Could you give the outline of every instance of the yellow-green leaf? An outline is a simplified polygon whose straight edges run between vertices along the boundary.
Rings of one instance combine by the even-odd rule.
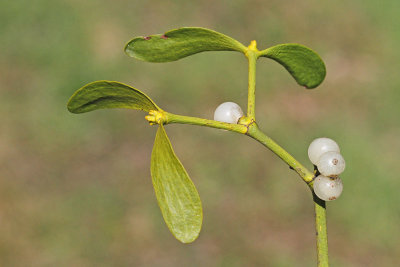
[[[194,241],[198,236],[200,232],[202,223],[202,207],[199,195],[194,185],[183,166],[175,154],[162,124],[158,128],[156,136],[151,158],[151,170],[152,180],[158,203],[165,221],[172,234],[180,241],[184,243],[189,243]]]
[[[309,89],[317,87],[324,80],[326,73],[325,64],[316,52],[304,46],[297,44],[282,44],[268,48],[260,52],[260,56],[270,58],[276,61],[285,67],[297,82],[299,84]]]
[[[154,102],[150,98],[140,91],[132,87],[119,82],[111,81],[97,81],[88,84],[77,90],[70,99],[67,105],[69,111],[73,113],[83,113],[99,109],[124,108],[142,110],[147,112],[151,110],[160,110]]]
[[[137,37],[128,42],[128,43],[125,47],[125,52],[130,56],[140,60],[152,62],[168,62],[173,61],[204,51],[237,51],[245,53],[246,47],[239,42],[228,36],[208,29],[196,27],[185,27],[169,31],[163,34],[153,35],[145,37]]]

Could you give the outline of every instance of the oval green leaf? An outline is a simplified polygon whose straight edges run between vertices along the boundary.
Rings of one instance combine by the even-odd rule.
[[[151,172],[152,180],[156,196],[164,219],[171,233],[180,241],[184,243],[189,243],[194,241],[198,236],[200,232],[202,223],[202,207],[199,195],[194,185],[183,166],[175,154],[162,124],[158,128],[156,136],[151,158]]]
[[[69,111],[73,113],[83,113],[99,109],[124,108],[142,110],[147,112],[151,110],[160,110],[150,98],[140,91],[132,87],[119,82],[111,81],[97,81],[88,84],[77,90],[70,99],[67,105]]]
[[[285,67],[297,82],[299,84],[309,89],[314,88],[321,84],[325,77],[326,73],[326,69],[324,63],[318,54],[309,48],[298,44],[283,44],[271,47],[260,52],[260,56],[270,58],[276,61]]]
[[[151,62],[171,62],[198,53],[205,51],[237,51],[245,53],[246,49],[244,45],[230,37],[212,30],[196,27],[184,27],[169,31],[163,34],[153,35],[146,37],[137,37],[128,42],[125,48],[125,52],[130,56],[140,60]]]

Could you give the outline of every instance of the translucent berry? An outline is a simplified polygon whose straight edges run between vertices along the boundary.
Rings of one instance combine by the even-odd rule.
[[[319,159],[316,165],[317,165],[318,170],[322,175],[327,176],[336,176],[340,174],[344,171],[345,167],[345,161],[341,154],[337,152],[327,152],[323,154],[322,154]]]
[[[332,178],[321,175],[319,175],[314,181],[313,187],[314,191],[314,192],[318,197],[319,198],[325,201],[331,201],[337,199],[341,194],[343,190],[343,185],[341,179],[337,177]]]
[[[231,123],[236,124],[241,117],[243,116],[243,112],[239,105],[235,103],[231,102],[225,102],[218,106],[214,114],[214,120],[222,122]]]
[[[323,137],[325,138],[318,138],[313,141],[310,145],[308,149],[308,155],[311,162],[315,165],[317,165],[317,163],[321,155],[327,152],[333,151],[336,152],[340,153],[340,151],[339,147],[337,143],[331,139],[327,138]]]

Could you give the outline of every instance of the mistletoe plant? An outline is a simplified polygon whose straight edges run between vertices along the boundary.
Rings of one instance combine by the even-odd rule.
[[[318,262],[318,266],[328,266],[328,255],[325,201],[337,198],[342,190],[342,183],[338,176],[344,169],[344,162],[338,146],[332,139],[320,138],[313,141],[310,146],[308,152],[310,159],[314,165],[314,171],[310,171],[258,128],[255,117],[255,97],[256,61],[260,58],[269,58],[281,64],[292,76],[298,84],[308,89],[316,88],[324,79],[326,72],[324,63],[313,50],[298,44],[282,44],[258,51],[256,41],[252,41],[248,47],[228,36],[205,28],[186,27],[169,31],[164,34],[133,38],[125,47],[126,54],[139,60],[151,62],[171,62],[203,51],[236,51],[245,55],[249,62],[248,99],[247,114],[243,115],[241,108],[236,103],[226,102],[219,106],[215,112],[213,120],[172,114],[160,108],[144,93],[130,86],[114,81],[98,81],[87,84],[75,92],[69,100],[68,108],[71,113],[83,113],[99,109],[124,108],[142,110],[149,114],[144,118],[152,125],[158,126],[151,158],[151,177],[158,203],[165,221],[172,234],[183,243],[193,242],[198,236],[202,225],[202,204],[196,188],[173,150],[163,125],[175,123],[198,125],[222,129],[246,135],[256,140],[276,154],[297,173],[311,190],[315,204]]]

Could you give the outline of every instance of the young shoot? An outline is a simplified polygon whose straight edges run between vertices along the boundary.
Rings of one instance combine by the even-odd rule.
[[[164,127],[167,124],[189,124],[226,130],[249,136],[273,152],[298,174],[305,183],[320,199],[313,197],[316,218],[318,266],[328,266],[328,250],[326,224],[326,210],[324,200],[328,201],[338,197],[343,187],[340,178],[335,177],[344,170],[344,162],[338,146],[332,139],[320,138],[312,142],[308,150],[308,154],[312,163],[318,166],[318,171],[310,171],[258,127],[255,114],[255,106],[256,64],[259,59],[270,59],[282,65],[302,88],[311,89],[321,84],[325,77],[326,71],[324,63],[317,53],[304,46],[292,43],[276,45],[262,50],[258,50],[256,41],[251,41],[249,47],[226,35],[208,29],[195,27],[184,27],[160,34],[135,37],[125,45],[125,51],[128,56],[147,62],[172,62],[198,53],[210,51],[229,51],[242,54],[247,59],[248,67],[247,107],[246,115],[239,106],[232,102],[226,102],[217,107],[214,114],[214,120],[170,113],[157,106],[153,100],[144,93],[133,87],[119,82],[109,81],[99,81],[87,84],[74,93],[68,103],[68,110],[73,113],[82,113],[100,109],[124,108],[144,111],[149,114],[145,117],[150,124],[158,127],[151,157],[151,176],[156,197],[165,222],[174,237],[184,243],[193,242],[199,235],[201,229],[203,216],[201,200],[194,184],[173,149]],[[318,172],[334,177],[318,176]]]

